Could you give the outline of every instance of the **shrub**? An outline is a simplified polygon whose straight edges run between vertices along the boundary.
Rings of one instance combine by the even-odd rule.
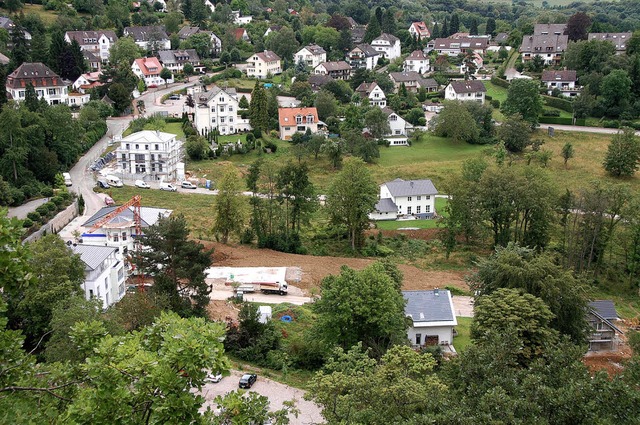
[[[620,127],[620,123],[618,121],[612,120],[605,120],[602,122],[602,126],[606,128],[618,128]]]
[[[58,207],[59,207],[63,206],[64,202],[64,199],[60,196],[55,196],[51,198],[51,202],[52,202]]]
[[[543,112],[543,116],[550,117],[559,117],[560,115],[560,111],[556,110],[544,110]]]
[[[40,220],[41,216],[38,212],[34,211],[27,213],[27,218],[33,222],[36,222]]]
[[[546,106],[556,108],[568,112],[573,113],[573,104],[569,101],[564,99],[547,96],[542,96],[544,100]]]
[[[44,205],[47,209],[50,212],[54,212],[58,209],[57,208],[56,204],[50,201],[44,204]]]
[[[500,101],[498,99],[494,99],[492,100],[491,101],[491,106],[495,109],[500,109]]]
[[[496,76],[492,76],[491,81],[491,83],[500,87],[507,88],[509,88],[510,85],[509,82]]]
[[[568,125],[572,125],[573,123],[572,118],[554,117],[550,117],[544,116],[539,118],[539,123],[548,124]]]
[[[53,196],[54,192],[52,187],[46,186],[47,187],[43,187],[41,191],[41,195],[45,197],[49,197]]]
[[[27,228],[27,229],[33,226],[33,224],[34,224],[32,220],[28,218],[25,218],[22,223],[22,227]]]
[[[36,212],[42,217],[46,217],[48,215],[49,211],[47,204],[44,204],[36,208]],[[55,209],[55,204],[54,207]]]

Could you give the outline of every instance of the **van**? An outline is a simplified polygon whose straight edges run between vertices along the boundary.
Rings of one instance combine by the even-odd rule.
[[[159,188],[160,190],[169,191],[173,191],[173,192],[177,191],[177,187],[176,187],[169,183],[165,182],[161,182]]]
[[[110,187],[121,187],[124,185],[123,184],[120,178],[116,176],[112,175],[107,175],[106,178],[106,180]]]
[[[65,183],[66,186],[72,186],[72,180],[70,174],[71,173],[66,172],[64,173],[62,173]]]

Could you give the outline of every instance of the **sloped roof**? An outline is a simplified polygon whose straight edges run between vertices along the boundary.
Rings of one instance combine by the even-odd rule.
[[[365,55],[365,57],[372,57],[379,56],[381,52],[379,52],[369,44],[367,43],[364,43],[357,45],[356,48],[362,51]]]
[[[453,326],[457,325],[450,292],[442,289],[437,289],[433,290],[413,291],[401,291],[406,302],[405,309],[405,315],[411,317],[414,322],[450,322]]]
[[[391,44],[393,44],[400,41],[399,38],[391,34],[386,33],[382,33],[379,37],[376,38],[372,41],[386,41],[390,43]]]
[[[277,54],[272,51],[268,50],[264,50],[263,52],[259,52],[254,54],[254,56],[256,56],[261,60],[264,62],[267,62],[280,61],[281,59]]]
[[[141,71],[145,76],[151,75],[160,74],[161,70],[162,70],[162,66],[159,61],[157,57],[147,57],[135,59],[135,63],[137,64]],[[155,71],[152,70],[155,69]]]
[[[431,180],[427,179],[406,181],[402,179],[396,179],[389,182],[383,183],[387,188],[393,197],[404,196],[431,195],[436,195],[438,192]]]
[[[353,68],[346,62],[344,61],[332,61],[330,62],[325,62],[318,65],[317,67],[323,67],[327,72],[338,71],[349,70]]]
[[[450,84],[453,88],[455,92],[459,94],[462,93],[469,93],[486,92],[486,88],[482,82],[477,80],[469,80],[465,81],[451,81]]]
[[[149,207],[141,207],[140,211],[141,219],[141,227],[148,227],[158,222],[159,216],[164,217],[169,217],[173,211],[168,209]],[[99,210],[82,225],[84,227],[91,227],[101,219],[119,207],[114,205],[115,206],[110,206],[104,207]],[[117,216],[111,219],[108,223],[120,223],[126,221],[133,222],[133,207],[130,207],[123,211]]]
[[[122,142],[135,143],[160,143],[167,142],[175,138],[177,136],[174,134],[159,131],[147,130],[143,130],[131,134],[121,139]]]
[[[398,83],[414,81],[422,80],[422,76],[418,73],[414,71],[403,71],[401,72],[393,72],[389,73],[390,78],[395,82]]]
[[[486,49],[489,44],[489,38],[466,37],[462,37],[456,38],[450,37],[448,38],[437,38],[433,40],[428,43],[429,46],[433,46],[434,49],[458,49],[462,50],[469,49]]]
[[[236,28],[233,33],[234,37],[236,40],[240,40],[247,34],[245,29],[243,28]]]
[[[0,64],[5,65],[9,63],[10,61],[10,59],[6,56],[4,54],[0,53]]]
[[[90,51],[86,50],[82,50],[82,53],[84,57],[89,63],[99,62],[102,60],[95,55],[95,54]]]
[[[418,34],[429,36],[430,32],[426,25],[423,21],[419,21],[421,22],[414,22],[410,25],[412,26]]]
[[[397,213],[398,209],[396,204],[394,203],[392,199],[388,198],[383,198],[378,200],[374,207],[375,211],[382,212],[380,213],[389,212]]]
[[[196,100],[198,104],[206,104],[212,99],[216,97],[219,93],[223,92],[232,98],[237,100],[237,92],[235,88],[222,88],[216,85],[214,85],[210,90],[204,93],[200,93],[197,97]]]
[[[164,40],[168,39],[168,37],[163,26],[135,26],[133,27],[125,27],[124,34],[129,35],[137,42],[146,42],[154,38]]]
[[[187,58],[186,61],[192,63],[197,63],[201,61],[195,49],[185,49],[183,50],[162,50],[158,52],[158,56],[160,61],[164,64],[165,63],[172,64],[180,62],[177,58]]]
[[[301,52],[304,48],[305,49],[314,55],[319,55],[326,54],[326,51],[320,46],[316,44],[311,44],[304,47],[300,50]]]
[[[541,81],[545,82],[558,81],[576,81],[577,76],[575,70],[545,70],[542,74]]]
[[[305,108],[278,108],[279,122],[279,126],[289,126],[296,125],[296,116],[303,116],[303,122],[306,122],[306,116],[313,115],[315,124],[319,121],[316,107],[307,107]]]
[[[534,35],[552,34],[556,34],[560,35],[564,34],[564,33],[567,28],[567,24],[535,24],[534,29]]]
[[[75,244],[70,247],[74,254],[79,255],[81,259],[85,264],[85,271],[91,271],[95,270],[112,254],[118,251],[118,248],[112,247],[94,245],[80,244]]]
[[[108,30],[99,30],[97,31],[67,31],[66,33],[67,37],[71,40],[75,40],[81,45],[92,44],[96,44],[99,42],[97,40],[103,35],[107,37],[112,43],[119,40],[114,31]],[[95,43],[84,42],[88,39],[96,39]]]
[[[414,50],[410,55],[405,58],[405,62],[407,60],[424,60],[429,58],[430,57],[421,50]]]
[[[186,26],[181,28],[177,34],[180,39],[183,40],[187,39],[187,38],[200,32],[200,28],[198,27]]]
[[[615,308],[614,302],[611,300],[597,300],[588,303],[589,307],[593,310],[597,312],[600,316],[608,320],[618,320],[619,317]]]
[[[335,81],[331,77],[325,74],[314,74],[309,76],[307,81],[313,87],[315,87],[319,88],[332,81]]]
[[[379,85],[375,82],[367,83],[368,82],[363,82],[357,87],[355,91],[361,94],[365,94],[365,95],[370,93]]]
[[[617,50],[625,50],[627,43],[633,34],[629,32],[624,33],[588,33],[588,40],[601,40],[608,41],[614,44]]]
[[[25,88],[30,82],[34,88],[39,87],[43,87],[66,86],[66,85],[60,77],[48,67],[42,63],[38,62],[34,63],[25,63],[22,64],[7,77],[6,87],[15,89],[20,88]]]
[[[568,35],[558,35],[550,34],[548,35],[538,35],[524,36],[519,50],[520,52],[535,53],[548,53],[563,52],[566,50],[568,42]],[[550,51],[546,49],[550,47]]]

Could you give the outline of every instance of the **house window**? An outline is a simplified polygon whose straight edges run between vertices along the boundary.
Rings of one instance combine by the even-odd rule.
[[[233,107],[231,106],[229,106],[228,109],[229,112],[232,112],[233,111]]]
[[[155,144],[155,150],[159,150],[159,145],[157,144]]]
[[[306,118],[306,122],[308,123],[312,123],[314,122],[313,115],[308,115]]]
[[[120,234],[117,233],[113,234],[113,242],[119,242],[119,235]]]
[[[135,146],[136,151],[137,150],[139,150],[139,146],[137,143]]]
[[[430,200],[430,195],[426,195],[425,198],[426,200]]]
[[[419,196],[421,195],[417,196],[417,200],[420,201],[421,200],[421,196]]]
[[[596,325],[596,330],[601,331],[606,330],[605,326],[603,322],[598,322]]]
[[[53,89],[49,88],[48,90],[47,88],[48,95],[55,95],[56,93],[56,89]]]
[[[397,116],[394,114],[393,114],[389,116],[389,121],[397,121]]]
[[[417,206],[416,209],[416,214],[420,214],[421,212],[421,206]]]
[[[411,200],[412,202],[412,198],[410,195],[407,200],[410,202]]]
[[[220,117],[220,122],[223,123],[225,122],[225,117]]]
[[[302,122],[302,116],[298,115],[297,117],[296,115],[296,124],[301,124]]]
[[[149,145],[145,145],[145,150],[149,150]]]
[[[407,214],[411,215],[412,213],[412,208],[410,205],[407,209]]]
[[[425,211],[426,213],[430,213],[431,212],[430,209],[430,205],[426,205],[425,207]]]
[[[422,341],[422,336],[419,332],[417,335],[416,333],[415,342],[416,340],[416,345],[421,345]]]
[[[127,239],[127,234],[126,232],[122,232],[121,236],[122,240],[122,241],[126,241]]]

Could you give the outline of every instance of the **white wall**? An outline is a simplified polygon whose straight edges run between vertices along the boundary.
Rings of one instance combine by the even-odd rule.
[[[420,323],[414,323],[414,326],[409,328],[407,332],[408,338],[412,345],[416,345],[416,334],[421,334],[421,338],[420,345],[424,345],[425,341],[428,336],[438,336],[438,344],[443,342],[447,342],[451,344],[453,340],[453,330],[454,326],[436,326],[432,327],[428,326],[424,327],[419,327]]]
[[[435,211],[435,195],[419,195],[421,196],[401,197],[397,197],[393,200],[398,207],[399,214],[417,214],[434,213]],[[420,207],[420,212],[418,213],[417,208]],[[411,212],[409,212],[409,207],[411,208]]]

